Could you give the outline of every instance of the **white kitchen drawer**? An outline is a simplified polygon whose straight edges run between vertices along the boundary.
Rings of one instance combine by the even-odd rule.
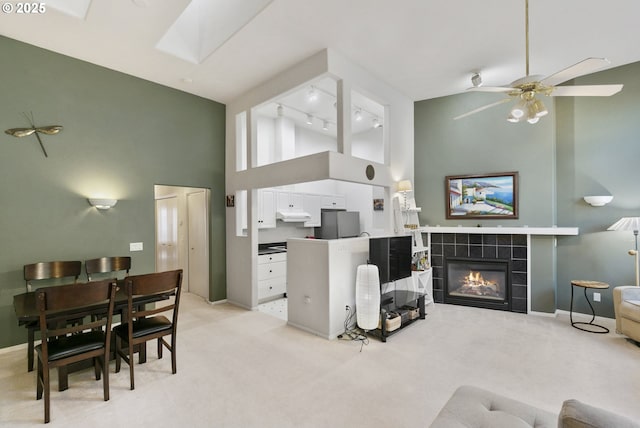
[[[262,264],[274,262],[279,262],[286,261],[287,252],[282,252],[281,253],[277,253],[260,255],[258,257],[258,264]]]
[[[286,293],[286,278],[282,277],[281,278],[277,278],[258,281],[258,299],[262,299]]]
[[[281,277],[286,277],[287,271],[286,264],[286,260],[281,262],[276,262],[261,264],[258,265],[258,281],[274,278]]]

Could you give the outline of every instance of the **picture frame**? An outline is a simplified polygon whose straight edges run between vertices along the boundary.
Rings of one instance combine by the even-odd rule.
[[[376,211],[383,211],[384,209],[384,199],[373,199],[373,210]]]
[[[445,177],[446,219],[518,219],[518,172],[502,172],[498,173],[467,175],[453,175]]]
[[[235,205],[235,195],[231,194],[232,195],[226,195],[226,207],[234,207]]]

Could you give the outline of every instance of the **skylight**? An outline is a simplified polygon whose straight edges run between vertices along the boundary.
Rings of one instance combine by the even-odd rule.
[[[265,8],[274,0],[192,0],[179,17],[156,45],[157,49],[187,61],[198,64],[203,61],[260,13]]]

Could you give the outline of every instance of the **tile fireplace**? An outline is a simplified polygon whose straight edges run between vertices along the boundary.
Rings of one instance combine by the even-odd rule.
[[[527,313],[527,301],[528,289],[527,266],[528,251],[527,246],[527,235],[522,234],[450,233],[431,233],[431,262],[433,269],[433,289],[435,303],[449,303],[489,308],[522,313]]]

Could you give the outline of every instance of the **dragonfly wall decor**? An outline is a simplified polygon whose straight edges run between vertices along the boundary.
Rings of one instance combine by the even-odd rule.
[[[5,133],[13,136],[19,138],[28,136],[35,135],[45,156],[45,157],[49,157],[47,153],[39,134],[54,135],[59,133],[63,128],[62,126],[58,125],[50,125],[46,126],[36,127],[34,119],[32,112],[30,118],[26,113],[22,113],[30,124],[32,127],[24,128],[13,128],[5,130]]]

